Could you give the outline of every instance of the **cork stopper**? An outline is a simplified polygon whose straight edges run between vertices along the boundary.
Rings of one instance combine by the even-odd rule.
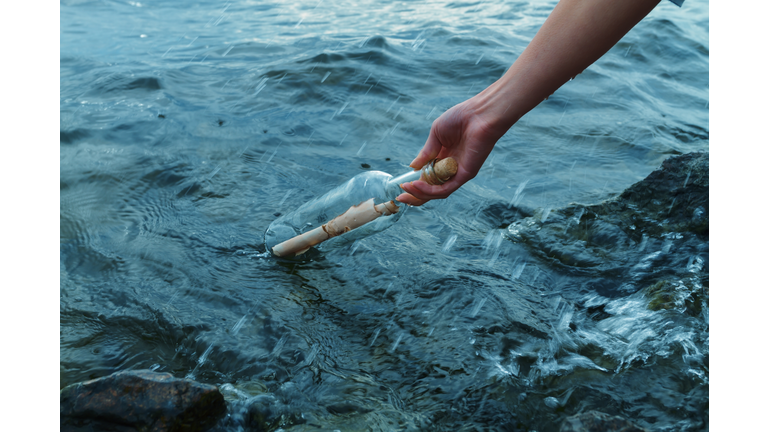
[[[447,157],[447,158],[436,161],[434,168],[435,174],[443,183],[451,178],[456,174],[458,169],[458,165],[456,161],[451,157]]]
[[[458,164],[453,158],[449,157],[441,160],[433,160],[423,167],[421,179],[432,185],[440,185],[444,183],[454,176],[458,169]]]

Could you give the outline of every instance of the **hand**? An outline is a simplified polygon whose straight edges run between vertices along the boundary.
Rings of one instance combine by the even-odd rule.
[[[430,200],[445,198],[475,177],[499,138],[523,116],[570,79],[581,72],[605,53],[658,4],[660,0],[641,0],[618,2],[611,0],[561,0],[526,49],[501,78],[474,97],[448,110],[433,122],[429,137],[411,167],[419,169],[431,159],[451,156],[458,162],[458,173],[443,185],[433,186],[419,180],[402,186],[406,193],[399,195],[397,200],[410,205],[421,205]]]
[[[458,163],[458,173],[443,185],[432,185],[420,180],[404,184],[400,187],[407,192],[398,196],[397,200],[404,203],[417,206],[421,205],[432,199],[444,199],[467,182],[476,176],[497,141],[504,134],[494,130],[474,111],[472,98],[448,110],[433,122],[428,139],[417,157],[411,162],[410,166],[415,169],[419,169],[432,159],[439,158],[453,157]]]

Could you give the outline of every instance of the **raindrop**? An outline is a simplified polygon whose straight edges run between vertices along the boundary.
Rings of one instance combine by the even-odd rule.
[[[197,362],[198,364],[199,365],[203,365],[206,360],[207,356],[209,355],[213,348],[213,342],[200,357]]]
[[[331,72],[326,72],[326,73],[322,79],[321,82],[322,84],[331,74]]]
[[[443,253],[447,253],[451,248],[454,244],[457,239],[457,234],[451,234],[443,245],[442,250]]]
[[[332,120],[336,115],[340,115],[348,105],[349,103],[350,102],[345,102],[342,107],[333,114],[330,119]]]
[[[690,170],[684,182],[683,188],[685,188],[690,177],[692,170]]]
[[[547,209],[546,207],[542,214],[541,218],[541,222],[544,223],[545,223],[552,209],[548,207]]]
[[[518,264],[513,271],[512,276],[513,279],[518,279],[522,273],[527,263],[523,262],[522,264]]]
[[[272,159],[275,155],[280,145],[278,145],[278,148],[276,148],[266,162],[266,163],[270,163]]]
[[[364,142],[360,148],[357,152],[356,155],[359,156],[365,147],[367,143],[367,141],[364,141]]]
[[[286,193],[280,202],[277,207],[281,207],[285,202],[289,196],[295,192],[295,191],[296,190],[292,189],[286,192]]]
[[[566,101],[565,106],[564,104],[563,112],[558,122],[559,125],[561,122],[566,112],[566,109],[569,102],[569,97]],[[575,165],[575,162],[574,163]]]
[[[473,309],[470,316],[473,318],[477,315],[487,300],[486,298],[481,298],[479,302],[477,302],[477,303]]]
[[[493,254],[491,258],[488,263],[488,267],[493,267],[500,254],[501,250],[501,244],[503,237],[501,230],[493,230],[488,233],[483,241],[482,245],[486,253],[491,253]]]
[[[403,337],[403,335],[404,334],[400,333],[392,346],[390,350],[390,352],[394,352],[397,348]]]
[[[370,344],[369,343],[369,348],[371,345],[372,347],[375,342],[381,330],[380,328],[378,329],[374,332],[372,340]]]
[[[263,78],[259,83],[255,91],[254,96],[261,92],[265,87],[268,80],[268,78]]]
[[[210,180],[218,173],[221,168],[218,164],[217,167],[215,169],[208,178],[208,180]]]
[[[508,209],[512,207],[513,206],[517,206],[521,200],[524,195],[522,192],[523,192],[529,181],[530,180],[526,180],[518,186],[513,197],[508,206]]]
[[[402,96],[398,96],[395,101],[393,101],[386,111],[388,113],[394,105],[394,104],[398,102],[401,97]]]
[[[232,328],[232,333],[236,335],[244,325],[247,317],[247,315],[244,315]]]

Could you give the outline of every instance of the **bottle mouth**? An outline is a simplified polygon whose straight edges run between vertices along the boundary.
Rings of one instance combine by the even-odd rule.
[[[426,164],[422,171],[424,179],[426,182],[432,185],[441,185],[445,183],[447,179],[444,180],[439,177],[435,171],[434,165],[439,159],[435,158]]]

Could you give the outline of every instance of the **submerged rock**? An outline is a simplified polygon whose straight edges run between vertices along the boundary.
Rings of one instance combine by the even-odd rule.
[[[638,427],[622,417],[612,416],[596,411],[590,411],[585,413],[572,416],[565,419],[561,426],[560,432],[647,432],[646,429]]]
[[[60,426],[62,431],[203,431],[214,425],[220,416],[226,412],[226,405],[223,397],[216,387],[186,379],[174,378],[170,373],[157,373],[145,370],[118,372],[102,378],[71,385],[60,391]]]
[[[699,152],[670,157],[663,162],[661,167],[650,174],[643,180],[631,186],[616,198],[605,203],[604,214],[614,214],[635,226],[636,229],[644,231],[651,235],[657,235],[672,231],[681,233],[690,232],[708,239],[709,191],[709,164],[708,153]]]
[[[584,287],[607,297],[634,292],[664,279],[677,280],[694,272],[704,285],[708,284],[708,226],[709,204],[708,153],[692,153],[671,157],[664,161],[661,167],[614,198],[593,205],[573,204],[549,211],[534,211],[514,208],[500,213],[497,206],[488,207],[485,212],[488,218],[507,221],[505,236],[513,242],[526,246],[534,256],[571,275],[585,277]],[[690,258],[690,263],[675,261]]]

